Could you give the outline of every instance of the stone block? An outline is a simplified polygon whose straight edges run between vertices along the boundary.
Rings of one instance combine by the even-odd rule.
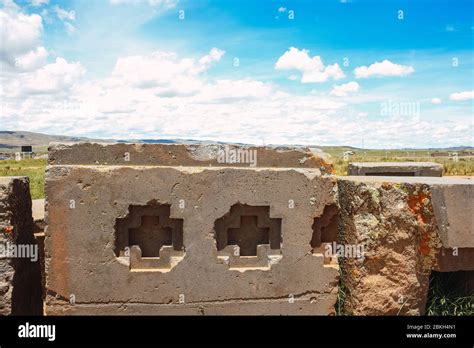
[[[443,166],[440,164],[432,162],[351,162],[348,167],[348,176],[404,176],[441,177],[443,172]]]
[[[49,147],[48,161],[50,165],[132,165],[177,166],[200,167],[206,166],[223,167],[256,167],[318,168],[322,174],[332,174],[334,169],[326,154],[317,149],[313,149],[302,147],[257,147],[251,146],[211,144],[207,145],[159,144],[134,144],[118,143],[114,144],[94,143],[51,143]]]
[[[364,248],[364,258],[340,258],[342,282],[347,289],[345,306],[348,312],[358,315],[418,315],[424,313],[431,270],[449,271],[474,270],[474,262],[472,244],[474,240],[474,227],[472,223],[473,181],[469,179],[452,178],[366,177],[338,177],[338,193],[341,212],[340,217],[339,243],[346,245],[355,245],[362,244]],[[459,250],[448,249],[455,244]]]
[[[33,234],[33,222],[28,178],[22,177],[0,177],[0,315],[42,315],[42,305],[41,278],[39,256],[39,250]]]
[[[91,159],[81,156],[74,164],[74,156],[52,153],[46,176],[46,223],[47,314],[235,314],[333,314],[338,288],[338,265],[323,255],[324,244],[334,242],[335,210],[335,181],[333,177],[322,175],[320,168],[277,168],[294,164],[295,157],[274,162],[267,150],[279,156],[276,150],[258,149],[258,165],[254,167],[234,167],[226,162],[221,168],[207,162],[200,166],[188,155],[189,148],[177,146],[183,154],[163,145],[142,147],[143,160],[133,159],[141,147],[122,144],[96,147]],[[72,151],[78,154],[88,153],[90,145],[74,145]],[[123,163],[115,158],[120,153],[131,153],[129,163]],[[168,151],[185,164],[175,163]],[[155,158],[147,166],[144,159]],[[169,156],[165,162],[158,154]]]

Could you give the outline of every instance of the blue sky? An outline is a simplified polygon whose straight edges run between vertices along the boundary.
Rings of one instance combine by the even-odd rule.
[[[417,147],[474,145],[473,109],[474,67],[472,46],[474,30],[472,1],[389,1],[361,0],[293,1],[111,0],[91,1],[5,0],[2,5],[1,90],[2,111],[0,115],[0,128],[84,136],[123,138],[187,138],[256,143],[285,143],[379,147]]]

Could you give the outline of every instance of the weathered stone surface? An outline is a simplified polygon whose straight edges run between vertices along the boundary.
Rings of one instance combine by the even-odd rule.
[[[448,182],[444,181],[432,183],[432,192],[433,208],[436,215],[439,228],[439,232],[442,243],[445,248],[474,248],[474,237],[472,233],[474,226],[474,184],[462,184],[461,178],[457,180]]]
[[[469,248],[474,238],[474,225],[450,220],[460,218],[456,210],[465,211],[461,207],[453,203],[451,195],[443,195],[438,192],[456,192],[460,194],[459,201],[472,205],[472,180],[466,179],[431,178],[371,177],[338,177],[338,190],[341,215],[339,242],[343,244],[364,244],[365,255],[364,259],[346,258],[340,259],[342,281],[347,289],[345,306],[348,312],[360,315],[412,315],[423,314],[425,306],[431,270],[441,270],[445,271],[474,269],[474,258],[470,257],[473,249]],[[460,249],[459,256],[454,256],[445,250],[448,244],[443,244],[443,237],[447,243],[452,240],[463,241],[467,249]],[[445,225],[457,227],[441,231],[440,222]],[[450,212],[444,215],[444,207]],[[440,210],[443,214],[437,215]]]
[[[48,293],[46,310],[48,314],[317,314],[333,314],[337,294],[338,268],[321,254],[324,243],[332,241],[330,235],[331,218],[324,218],[324,224],[315,222],[325,214],[325,207],[335,205],[334,178],[321,176],[319,169],[303,168],[228,168],[185,166],[179,167],[156,166],[58,165],[56,160],[47,168],[46,185],[47,208],[46,251],[47,285]],[[119,151],[134,151],[135,145],[128,145]],[[313,233],[325,234],[316,238]]]
[[[348,175],[351,176],[412,176],[419,177],[417,176],[430,177],[441,177],[443,172],[443,166],[440,164],[432,162],[353,162],[348,164]]]
[[[323,173],[333,173],[333,166],[322,152],[307,148],[281,147],[262,147],[231,145],[221,145],[217,144],[209,145],[156,144],[127,144],[121,143],[113,144],[91,143],[72,143],[68,144],[50,143],[48,161],[50,165],[65,165],[70,164],[93,165],[138,165],[173,166],[189,166],[242,167],[317,168]],[[236,151],[240,151],[240,159],[236,156]]]
[[[0,315],[38,315],[42,313],[41,285],[41,277],[38,259],[34,260],[34,255],[38,256],[38,249],[33,234],[33,223],[28,178],[22,177],[2,177],[0,181]]]

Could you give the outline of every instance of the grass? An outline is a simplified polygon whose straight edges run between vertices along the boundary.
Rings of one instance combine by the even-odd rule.
[[[342,260],[339,261],[340,267],[340,277],[338,286],[338,290],[336,302],[334,308],[335,306],[335,312],[336,316],[349,316],[353,315],[350,311],[345,308],[345,304],[346,298],[349,293],[349,289],[348,289],[343,281],[344,278],[345,280],[345,270],[343,266],[341,265],[343,264]]]
[[[25,176],[29,177],[30,181],[30,190],[32,199],[37,199],[44,198],[44,180],[46,163],[46,159],[25,159],[21,161],[10,160],[6,160],[0,161],[0,176]]]
[[[474,294],[467,294],[467,289],[463,288],[462,284],[466,281],[469,276],[473,276],[472,272],[448,272],[444,273],[438,272],[432,272],[430,280],[430,286],[426,308],[426,315],[439,316],[474,316]]]

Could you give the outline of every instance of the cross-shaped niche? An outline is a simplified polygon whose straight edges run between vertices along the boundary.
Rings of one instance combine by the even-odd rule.
[[[155,270],[163,272],[169,271],[177,262],[184,257],[183,232],[183,219],[178,219],[170,218],[170,205],[153,203],[145,206],[133,205],[129,206],[129,212],[126,217],[116,219],[115,232],[115,253],[117,257],[128,257],[130,261],[130,269],[139,271],[148,270]]]
[[[270,218],[270,206],[251,206],[239,203],[233,205],[228,213],[219,219],[215,221],[215,231],[216,245],[218,253],[218,258],[228,264],[231,269],[236,268],[269,269],[270,265],[278,261],[281,257],[281,218]]]

